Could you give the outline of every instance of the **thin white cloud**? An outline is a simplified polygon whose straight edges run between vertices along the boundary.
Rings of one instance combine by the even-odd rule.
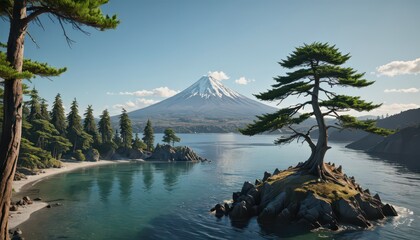
[[[256,81],[254,80],[249,80],[244,77],[240,77],[240,78],[235,80],[235,83],[242,85],[248,85],[246,84]]]
[[[416,93],[420,92],[420,89],[418,88],[409,88],[405,89],[386,89],[385,88],[384,93]]]
[[[125,91],[127,92],[120,92],[117,94],[112,92],[108,92],[105,94],[110,95],[126,95],[140,97],[165,97],[165,98],[173,96],[179,92],[180,91],[173,90],[167,87],[160,87],[150,90],[140,90],[131,92]]]
[[[399,75],[412,74],[419,74],[420,72],[420,58],[410,61],[393,61],[384,65],[380,66],[376,68],[378,75],[382,75],[392,77]]]
[[[121,109],[123,108],[129,111],[130,110],[140,109],[151,105],[156,103],[160,101],[157,101],[152,99],[138,98],[134,101],[128,101],[123,104],[117,104],[113,105],[113,108],[116,109]]]
[[[220,81],[224,80],[228,80],[230,78],[227,74],[222,71],[215,71],[213,72],[209,71],[208,74],[209,77],[211,77],[216,80]]]
[[[384,115],[389,114],[391,115],[399,113],[406,110],[420,108],[420,105],[419,105],[415,103],[402,104],[396,103],[392,103],[394,104],[385,104],[380,107],[369,112],[369,114],[380,116],[378,115]]]

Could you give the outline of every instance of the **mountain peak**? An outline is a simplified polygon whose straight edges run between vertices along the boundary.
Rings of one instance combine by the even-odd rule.
[[[181,94],[188,98],[196,96],[206,99],[214,97],[221,98],[227,97],[232,99],[239,98],[243,98],[240,94],[226,87],[219,81],[210,76],[207,75],[202,77],[196,82],[188,88],[184,90]]]

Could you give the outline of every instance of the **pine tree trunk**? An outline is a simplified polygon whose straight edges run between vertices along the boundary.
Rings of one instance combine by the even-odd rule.
[[[12,190],[12,182],[14,177],[20,146],[22,126],[22,111],[23,97],[22,84],[21,79],[6,79],[4,86],[4,115],[2,132],[0,146],[0,169],[1,173],[0,188],[0,239],[9,239],[8,228],[8,222],[10,201]],[[26,17],[26,0],[15,0],[13,10],[13,19],[10,19],[10,30],[7,49],[7,59],[16,70],[22,72],[24,45],[24,39],[27,27],[26,23],[21,20]]]
[[[319,94],[319,84],[320,86],[319,78],[315,77],[315,82],[312,94],[311,104],[313,109],[314,114],[316,118],[318,127],[319,134],[317,143],[314,151],[311,158],[310,158],[305,166],[309,171],[310,173],[318,176],[323,179],[324,163],[325,152],[329,149],[328,144],[328,140],[327,129],[325,123],[324,118],[320,109],[318,96]]]

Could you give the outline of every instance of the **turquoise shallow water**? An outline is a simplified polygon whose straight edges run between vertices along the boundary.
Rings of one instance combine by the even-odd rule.
[[[365,188],[369,188],[372,193],[378,192],[384,202],[388,202],[397,206],[400,216],[378,224],[372,231],[347,231],[339,233],[319,232],[299,234],[289,229],[269,229],[260,227],[255,218],[246,223],[234,224],[227,218],[218,219],[209,213],[209,209],[222,200],[231,198],[232,191],[239,191],[244,181],[252,181],[262,177],[264,171],[272,171],[276,168],[283,169],[307,158],[309,150],[306,145],[296,144],[280,147],[272,145],[275,136],[265,135],[247,137],[235,134],[179,134],[182,139],[181,144],[190,146],[202,156],[212,160],[210,163],[134,163],[118,164],[82,169],[54,176],[38,183],[25,193],[33,197],[39,196],[53,204],[60,202],[61,206],[41,210],[33,214],[30,220],[21,225],[25,239],[262,239],[275,239],[279,238],[298,239],[417,239],[420,235],[420,206],[420,175],[419,171],[375,158],[363,153],[344,148],[345,143],[331,143],[332,149],[328,151],[326,160],[341,164],[348,175],[354,175],[357,181]],[[155,139],[162,139],[159,134]]]

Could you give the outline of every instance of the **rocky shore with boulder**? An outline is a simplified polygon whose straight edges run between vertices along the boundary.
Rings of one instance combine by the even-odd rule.
[[[333,164],[326,164],[326,168],[333,174],[337,181],[333,182],[320,180],[302,170],[297,166],[281,171],[277,169],[272,173],[264,172],[264,178],[255,180],[255,183],[245,182],[241,190],[232,194],[232,201],[218,204],[210,210],[218,217],[229,216],[232,221],[246,221],[253,217],[257,217],[260,224],[275,224],[280,226],[298,225],[304,229],[309,230],[320,228],[329,229],[334,231],[339,230],[342,225],[349,225],[363,229],[371,228],[375,221],[398,215],[393,206],[382,202],[378,194],[372,195],[368,189],[363,189],[356,181],[354,177],[349,177],[342,172],[342,166],[337,167]]]
[[[166,145],[162,145],[158,144],[151,155],[144,159],[147,161],[163,161],[174,162],[179,161],[186,162],[184,161],[194,162],[198,162],[207,161],[207,159],[203,158],[198,155],[190,148],[185,146],[179,147],[173,147],[167,144]]]

